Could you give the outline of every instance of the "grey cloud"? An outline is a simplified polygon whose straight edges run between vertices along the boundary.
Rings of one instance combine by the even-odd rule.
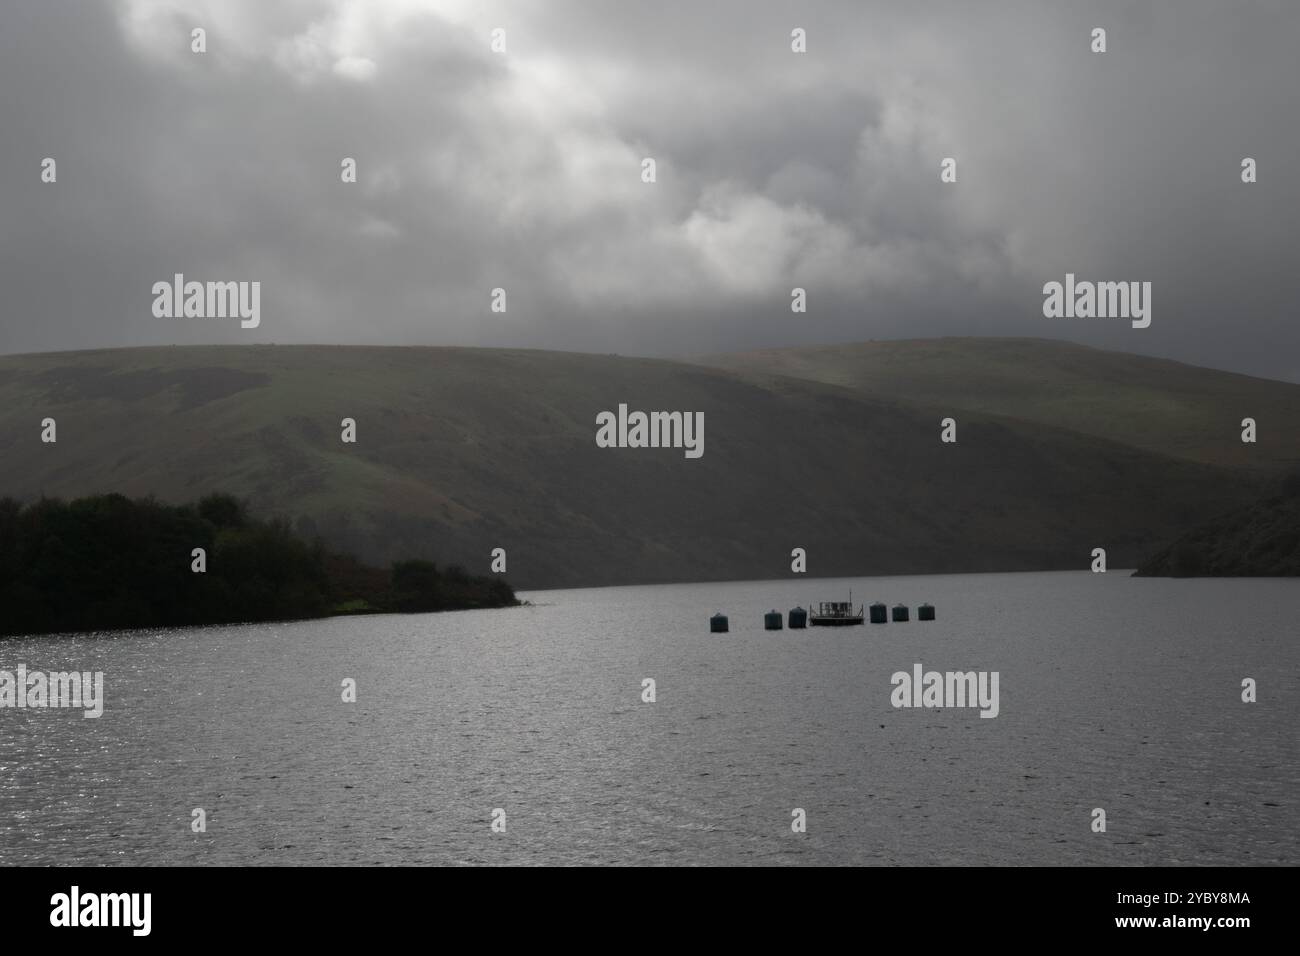
[[[0,349],[9,352],[176,342],[345,342],[502,345],[651,354],[939,334],[1046,335],[1300,381],[1293,303],[1300,292],[1292,224],[1300,190],[1285,164],[1297,153],[1294,113],[1300,9],[1281,3],[1030,4],[740,3],[226,3],[126,0],[110,7],[54,1],[7,4],[0,12],[0,198],[0,277],[6,290]],[[1044,320],[1040,285],[1065,274],[1154,282],[1153,326],[1137,332],[1121,322]],[[179,270],[194,277],[262,280],[263,326],[152,317],[149,287]],[[1246,154],[1260,160],[1260,183],[1241,185],[1237,165]],[[190,25],[206,25],[210,54],[187,52]],[[808,287],[811,313],[789,313],[790,286]],[[1110,52],[1087,52],[1091,26],[1108,28]],[[487,30],[507,28],[509,55],[489,52]],[[361,183],[339,183],[341,157],[358,159]],[[959,183],[939,184],[938,161],[958,158]],[[789,53],[790,28],[808,29],[809,54]],[[639,183],[641,156],[659,161],[659,183]],[[39,183],[39,160],[58,159],[58,185]],[[494,286],[509,291],[507,315],[487,311]]]

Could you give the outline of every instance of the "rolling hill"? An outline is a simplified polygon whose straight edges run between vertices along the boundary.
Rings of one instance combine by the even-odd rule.
[[[1097,386],[1096,421],[1064,402],[1061,428],[1049,416],[1058,390],[1083,389],[1086,369],[1063,381],[1056,365],[1033,374],[1031,363],[992,362],[987,372],[949,341],[947,361],[967,370],[958,443],[942,444],[932,398],[959,388],[896,372],[892,393],[855,383],[793,378],[750,360],[725,369],[672,361],[539,351],[404,347],[256,346],[166,347],[0,357],[0,495],[69,497],[110,492],[181,502],[224,491],[246,498],[255,516],[287,515],[299,530],[372,562],[419,557],[486,572],[493,547],[506,548],[510,582],[524,588],[785,576],[793,547],[806,548],[810,576],[830,575],[1085,568],[1092,548],[1107,547],[1110,567],[1131,567],[1188,528],[1255,498],[1261,480],[1207,440],[1205,423],[1192,414],[1163,412],[1172,434],[1157,442],[1135,412]],[[633,409],[703,411],[706,453],[695,461],[676,449],[597,448],[595,416],[622,403]],[[1152,404],[1186,401],[1199,371],[1179,367],[1166,392],[1156,374],[1139,383]],[[342,443],[340,421],[356,419],[357,443]],[[57,443],[41,443],[41,421],[57,422]],[[1278,385],[1277,403],[1297,389]],[[1223,374],[1203,372],[1209,389]],[[1221,408],[1225,421],[1245,413]]]
[[[1156,453],[1203,463],[1270,472],[1294,466],[1300,459],[1300,386],[1141,356],[1101,350],[1054,340],[1015,338],[938,338],[740,352],[697,358],[703,364],[735,371],[779,375],[846,387],[870,396],[928,407],[946,416],[966,412],[1009,416],[1111,440]],[[1241,421],[1249,416],[1257,422],[1257,443],[1241,442]]]

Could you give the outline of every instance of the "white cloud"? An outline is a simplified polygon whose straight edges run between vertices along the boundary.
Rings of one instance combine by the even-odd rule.
[[[355,81],[367,81],[373,78],[378,69],[374,61],[364,57],[346,56],[336,61],[333,68],[335,74]]]

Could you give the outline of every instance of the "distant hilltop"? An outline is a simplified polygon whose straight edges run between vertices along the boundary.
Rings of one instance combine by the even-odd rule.
[[[1168,360],[1109,351],[1048,339],[952,337],[761,350],[700,357],[697,362],[738,371],[784,376],[841,386],[862,394],[931,408],[980,412],[1065,429],[1182,460],[1269,473],[1288,470],[1300,462],[1300,429],[1289,426],[1300,407],[1300,385],[1193,366]],[[1253,445],[1241,442],[1242,419],[1255,419],[1261,435]]]
[[[512,584],[528,588],[779,577],[790,573],[792,549],[805,549],[809,576],[1088,568],[1093,548],[1105,547],[1110,567],[1133,567],[1209,517],[1250,503],[1288,459],[1300,458],[1300,386],[1048,341],[1020,339],[940,339],[765,351],[678,361],[525,350],[400,347],[268,346],[168,347],[0,357],[0,493],[28,501],[114,492],[179,504],[221,491],[242,498],[258,518],[283,517],[295,534],[374,564],[418,557],[484,575],[500,551]],[[599,446],[598,415],[625,404],[630,409],[671,409],[708,419],[708,453],[690,460],[678,449]],[[1258,442],[1242,443],[1240,421],[1257,419]],[[57,441],[42,442],[44,420],[56,422]],[[952,419],[951,441],[941,441],[942,420]]]

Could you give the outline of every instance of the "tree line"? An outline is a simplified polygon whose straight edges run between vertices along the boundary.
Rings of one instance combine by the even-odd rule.
[[[475,576],[456,566],[441,568],[429,561],[398,561],[387,569],[370,568],[349,556],[329,552],[319,539],[309,541],[293,533],[288,520],[252,518],[244,501],[218,493],[181,506],[111,494],[71,500],[43,499],[24,505],[11,498],[0,499],[0,635],[220,624],[313,618],[339,613],[420,612],[517,605],[511,586],[498,576]]]

